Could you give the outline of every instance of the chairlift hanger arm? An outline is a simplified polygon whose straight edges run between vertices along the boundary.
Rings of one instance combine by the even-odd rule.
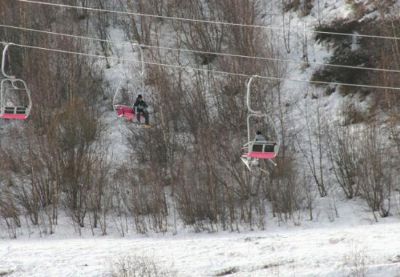
[[[254,79],[258,77],[258,75],[253,75],[249,80],[247,84],[247,95],[246,100],[248,111],[252,114],[257,114],[261,115],[263,113],[260,111],[256,111],[251,108],[251,85]]]
[[[10,45],[13,45],[13,43],[3,43],[4,47],[2,55],[1,69],[2,75],[6,78],[11,79],[15,79],[15,76],[8,75],[5,71],[5,67],[7,54],[8,49]]]
[[[144,91],[144,87],[145,87],[144,83],[145,69],[144,55],[142,47],[138,44],[136,43],[132,43],[132,46],[136,47],[139,51],[140,55],[141,66],[140,77],[141,75],[141,80],[142,92]]]
[[[140,75],[142,75],[142,77],[145,73],[145,68],[144,57],[143,50],[141,46],[142,45],[140,45],[136,43],[132,43],[132,46],[137,48],[139,51],[141,58],[140,56],[141,64],[141,70]]]
[[[112,101],[114,112],[116,109],[116,104],[115,106],[116,100],[116,98],[118,94],[119,89],[120,90],[122,82],[122,80],[120,80],[117,87],[116,92],[114,94],[113,99],[113,103]]]

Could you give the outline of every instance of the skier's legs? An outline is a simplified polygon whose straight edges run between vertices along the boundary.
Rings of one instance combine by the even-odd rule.
[[[146,111],[143,111],[143,113],[145,120],[145,124],[148,125],[149,125],[149,115],[148,111],[144,110]]]

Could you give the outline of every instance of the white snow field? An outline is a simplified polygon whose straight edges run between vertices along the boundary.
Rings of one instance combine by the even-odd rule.
[[[400,276],[400,223],[383,223],[385,224],[363,225],[355,227],[302,229],[298,228],[278,232],[274,231],[256,232],[237,234],[230,233],[186,235],[128,239],[103,238],[87,239],[6,240],[0,242],[0,276],[111,276],[112,264],[122,257],[131,256],[146,257],[175,276]]]

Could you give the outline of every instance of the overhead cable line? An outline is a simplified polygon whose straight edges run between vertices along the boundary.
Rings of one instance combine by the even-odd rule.
[[[116,42],[111,40],[95,38],[91,37],[61,33],[50,31],[39,30],[35,29],[16,26],[0,24],[0,27],[11,29],[38,33],[50,35],[68,37],[72,38],[89,40],[98,42],[107,43],[115,45],[136,44],[144,48],[150,48],[171,51],[175,51],[210,55],[230,57],[268,61],[282,62],[295,64],[302,65],[311,65],[309,64],[320,66],[361,70],[382,72],[393,73],[400,73],[400,70],[380,68],[367,67],[359,66],[354,66],[338,64],[323,63],[317,62],[307,62],[290,59],[271,58],[269,57],[253,56],[234,54],[220,52],[206,51],[196,50],[181,48],[177,48],[158,46],[142,44],[138,44],[132,41],[122,42]]]
[[[282,26],[270,26],[251,24],[232,23],[230,22],[208,20],[198,19],[194,19],[179,17],[175,17],[159,15],[142,13],[125,11],[120,11],[104,9],[78,6],[62,4],[45,2],[32,0],[15,0],[19,2],[25,3],[57,7],[90,11],[117,14],[135,16],[155,18],[169,20],[181,21],[185,22],[209,24],[229,26],[255,28],[275,30],[285,30],[286,27]],[[392,40],[400,40],[400,37],[388,36],[384,36],[363,34],[343,33],[339,32],[319,31],[310,29],[312,30],[305,30],[306,33],[322,34],[326,34],[340,36],[362,37],[365,38],[385,39]]]
[[[400,87],[381,86],[361,84],[356,84],[336,82],[316,81],[297,79],[286,78],[270,76],[256,76],[257,78],[266,80],[279,81],[287,81],[303,83],[307,83],[317,85],[335,85],[351,87],[365,88],[378,89],[393,90],[400,91]],[[55,49],[43,47],[13,43],[13,45],[18,47],[38,50],[59,53],[90,57],[92,58],[109,59],[124,61],[128,61],[137,63],[141,63],[143,61],[132,59],[127,59],[114,56],[109,56],[93,54],[86,53],[73,51],[69,51],[60,49]],[[222,75],[228,75],[244,77],[252,77],[253,75],[215,70],[206,69],[180,65],[176,65],[144,61],[144,63],[149,65],[166,67],[178,69],[183,69],[196,71],[201,72],[207,72]],[[10,42],[0,41],[0,43],[6,44]]]

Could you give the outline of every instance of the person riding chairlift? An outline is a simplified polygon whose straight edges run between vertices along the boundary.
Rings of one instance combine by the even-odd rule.
[[[143,115],[145,119],[145,125],[149,125],[149,114],[147,110],[148,105],[147,104],[143,99],[142,95],[138,95],[138,96],[134,104],[134,108],[136,113],[138,123],[140,123],[141,114],[142,115]]]
[[[255,139],[256,143],[257,141],[261,141],[265,142],[268,140],[264,137],[266,136],[263,136],[261,131],[257,131],[256,134]]]

